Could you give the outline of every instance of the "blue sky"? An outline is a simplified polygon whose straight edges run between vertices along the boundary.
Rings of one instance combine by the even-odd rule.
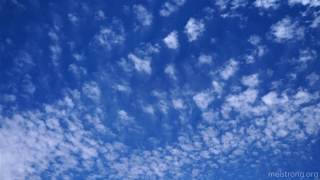
[[[270,172],[320,172],[320,69],[319,55],[320,43],[320,0],[220,0],[214,1],[168,0],[164,1],[148,0],[140,1],[108,0],[78,1],[2,0],[0,4],[0,180],[31,179],[242,179],[272,179]],[[288,179],[309,179],[295,176]]]

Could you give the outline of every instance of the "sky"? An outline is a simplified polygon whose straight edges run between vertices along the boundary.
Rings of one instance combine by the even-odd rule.
[[[65,0],[52,1],[42,0],[0,0],[0,180],[75,179],[145,180],[168,179],[222,180],[235,179],[243,180],[272,179],[316,179],[320,171],[320,0],[146,0],[97,0],[87,1]],[[283,178],[284,172],[302,173]]]

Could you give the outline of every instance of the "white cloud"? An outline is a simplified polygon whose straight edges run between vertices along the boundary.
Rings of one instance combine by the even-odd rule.
[[[57,66],[59,64],[58,61],[62,53],[62,50],[60,46],[61,45],[55,44],[51,45],[50,44],[50,48],[49,46],[51,53],[51,57],[54,65]]]
[[[254,114],[259,114],[261,113],[263,109],[259,108],[254,108],[252,107],[254,103],[255,103],[258,96],[258,91],[255,89],[248,89],[238,94],[236,94],[228,95],[226,98],[225,103],[222,108],[222,113],[223,117],[228,118],[231,111],[238,111],[242,114],[240,115],[244,115],[248,116]]]
[[[72,56],[76,61],[80,61],[84,59],[84,55],[77,53],[73,53]]]
[[[176,31],[174,31],[172,32],[166,36],[163,40],[165,44],[166,44],[168,48],[175,49],[177,49],[179,46],[178,35]]]
[[[149,60],[145,60],[141,59],[135,55],[133,54],[129,54],[128,57],[134,64],[135,69],[140,72],[146,73],[147,74],[151,74],[152,70],[151,68],[151,64]]]
[[[59,36],[57,34],[54,30],[50,30],[48,34],[48,35],[51,41],[52,40],[54,42],[58,42],[59,40]]]
[[[269,9],[270,8],[277,8],[279,5],[279,0],[256,0],[254,3],[255,6],[261,8]]]
[[[57,104],[46,105],[46,110],[30,110],[22,112],[17,112],[11,117],[2,122],[0,130],[0,142],[1,146],[0,151],[1,156],[0,161],[0,179],[39,179],[42,172],[46,171],[50,166],[56,169],[49,175],[54,177],[61,172],[74,168],[79,165],[78,160],[82,160],[82,165],[91,168],[91,162],[97,157],[95,140],[90,138],[89,133],[82,129],[82,123],[78,109],[84,108],[83,104],[77,104],[78,110],[73,110],[71,106],[66,106],[69,102],[64,101],[71,98],[66,97],[65,100],[60,100]],[[66,126],[62,127],[61,124],[62,120]],[[81,114],[86,113],[83,110]]]
[[[230,59],[229,61],[224,68],[224,70],[223,68],[221,72],[220,70],[220,76],[225,80],[229,79],[230,77],[234,75],[234,74],[238,69],[238,62],[233,59]]]
[[[205,26],[203,22],[201,20],[197,20],[194,18],[190,18],[187,23],[185,27],[185,32],[187,35],[189,42],[191,42],[197,40],[201,35],[204,31],[205,30]]]
[[[259,36],[255,35],[251,35],[248,40],[251,44],[256,46],[260,44],[261,40],[261,38]]]
[[[133,8],[133,10],[138,21],[140,25],[144,26],[148,26],[152,25],[153,20],[153,16],[152,15],[144,6],[140,5],[134,5]]]
[[[186,0],[170,0],[172,1],[165,2],[162,6],[160,10],[160,14],[161,16],[165,16],[165,17],[169,16],[176,11],[182,6],[185,4]]]
[[[146,106],[142,106],[144,107],[142,108],[144,112],[145,112],[152,115],[156,112],[155,111],[152,105],[144,105]]]
[[[119,110],[118,113],[118,118],[119,116],[120,120],[127,121],[133,119],[133,118],[129,116],[127,112],[123,110]]]
[[[205,112],[203,112],[202,115],[201,115],[204,120],[208,122],[213,122],[214,118],[215,118],[215,114],[213,112],[209,111]]]
[[[223,84],[217,81],[212,81],[212,83],[213,91],[220,95],[222,94],[223,90]]]
[[[212,57],[213,56],[202,54],[201,54],[198,58],[199,65],[200,64],[212,64],[212,60],[213,62]]]
[[[243,76],[241,80],[242,84],[249,87],[256,87],[259,83],[258,74],[254,74],[247,76]]]
[[[308,102],[312,99],[312,95],[309,93],[305,91],[301,90],[299,90],[294,96],[295,101],[295,105],[300,105]]]
[[[320,16],[316,16],[318,17],[315,17],[310,26],[311,28],[315,28],[319,27],[320,23]]]
[[[129,93],[131,92],[131,88],[129,86],[121,84],[118,84],[112,87],[117,90],[117,91]]]
[[[304,50],[300,50],[299,55],[298,63],[299,62],[304,64],[316,59],[317,55],[317,52],[315,50],[305,49]]]
[[[80,79],[82,76],[87,74],[87,73],[86,69],[82,67],[75,64],[71,64],[68,66],[68,70],[78,79]]]
[[[309,74],[306,78],[307,79],[310,86],[314,85],[316,83],[320,80],[320,76],[317,74],[313,72],[314,73]]]
[[[213,95],[211,93],[207,92],[200,92],[193,96],[193,99],[198,107],[202,110],[208,109],[206,108],[211,104],[214,99]]]
[[[170,65],[167,65],[164,71],[170,78],[175,79],[176,79],[175,70],[174,65],[172,64],[168,64]]]
[[[320,6],[320,1],[318,0],[287,0],[289,1],[289,5],[293,5],[300,4],[306,6],[316,7]]]
[[[98,10],[95,17],[97,20],[104,20],[106,18],[105,14],[102,10]]]
[[[35,85],[32,81],[32,77],[28,74],[26,74],[23,78],[21,85],[21,87],[23,91],[24,92],[27,94],[22,95],[28,97],[28,96],[32,95],[31,96],[35,93],[36,89],[37,89]]]
[[[262,97],[262,100],[266,105],[271,106],[279,103],[280,100],[277,93],[274,91],[272,91]]]
[[[299,26],[297,22],[293,22],[292,18],[286,17],[271,26],[271,32],[277,42],[284,42],[290,40],[298,40],[303,38],[304,36],[304,28]]]
[[[101,96],[101,92],[99,87],[97,83],[95,82],[88,82],[86,83],[85,83],[82,89],[83,94],[92,100],[96,102],[98,102],[100,100]]]
[[[87,103],[83,103],[77,91],[53,104],[45,104],[43,109],[38,109],[21,112],[17,112],[10,116],[0,115],[2,122],[0,129],[0,155],[0,179],[24,179],[29,178],[38,179],[51,168],[55,170],[50,172],[50,177],[72,178],[65,174],[72,172],[88,172],[88,177],[95,179],[99,178],[108,179],[137,179],[150,178],[163,179],[164,177],[173,175],[181,179],[191,172],[185,170],[185,166],[192,166],[198,178],[207,178],[201,175],[209,168],[218,168],[230,163],[243,163],[255,166],[257,158],[250,155],[259,155],[258,151],[262,150],[267,153],[277,153],[290,154],[291,145],[305,145],[305,143],[316,139],[320,129],[319,119],[320,115],[318,97],[305,90],[299,90],[287,99],[284,91],[277,93],[272,90],[269,100],[265,100],[266,104],[262,103],[257,91],[253,89],[248,89],[237,94],[232,94],[226,97],[228,105],[234,107],[234,111],[240,114],[245,111],[253,112],[260,108],[262,113],[247,113],[246,117],[236,115],[236,118],[224,118],[220,116],[221,110],[218,105],[213,109],[208,109],[210,102],[204,103],[213,96],[208,92],[201,92],[192,97],[197,100],[201,100],[199,108],[204,108],[202,116],[206,121],[199,121],[196,131],[179,129],[177,141],[150,149],[138,148],[134,151],[121,140],[126,133],[128,129],[114,136],[113,142],[98,137],[109,137],[109,134],[95,134],[98,125],[107,128],[100,122],[105,120],[105,116],[100,116],[104,111],[98,107],[93,109],[88,107]],[[115,110],[122,129],[137,125],[133,117],[123,109]],[[184,99],[177,98],[171,102],[179,111],[190,110],[184,105]],[[162,97],[161,101],[165,101],[166,97],[165,93],[153,93],[158,97]],[[272,99],[281,103],[278,107],[270,106]],[[294,155],[307,155],[304,151],[296,151]],[[86,123],[98,123],[92,127]],[[163,125],[168,131],[172,127]],[[152,140],[147,142],[157,142],[157,138]],[[246,157],[246,163],[240,160]],[[200,164],[194,163],[196,161],[201,162]],[[311,101],[316,103],[307,103]]]
[[[174,108],[178,110],[180,109],[184,109],[185,107],[184,101],[181,99],[173,99],[172,102]]]
[[[125,40],[124,31],[122,25],[118,23],[115,24],[110,26],[117,26],[117,28],[103,27],[101,28],[99,33],[94,36],[94,42],[100,46],[104,47],[108,50],[110,50],[113,46],[117,45],[121,45]]]
[[[79,21],[78,17],[74,14],[72,13],[68,13],[68,17],[69,21],[70,21],[74,24],[75,24]]]

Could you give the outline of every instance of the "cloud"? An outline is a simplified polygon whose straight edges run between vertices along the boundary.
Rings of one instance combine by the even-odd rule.
[[[133,7],[133,11],[136,17],[139,24],[146,27],[147,26],[148,26],[152,25],[153,20],[153,16],[152,15],[144,6],[140,5],[134,5]]]
[[[127,112],[123,110],[119,110],[118,113],[118,117],[122,120],[126,121],[132,119],[133,119],[133,118],[129,116]]]
[[[35,44],[34,40],[20,45],[13,36],[11,44],[0,44],[0,53],[15,47],[29,50],[20,54],[12,61],[15,70],[11,72],[5,68],[11,64],[4,62],[3,80],[0,89],[0,179],[77,179],[212,179],[218,176],[224,179],[240,179],[243,174],[236,171],[229,171],[231,167],[243,166],[255,170],[262,167],[287,167],[282,165],[290,162],[281,160],[299,156],[297,160],[309,160],[313,158],[310,147],[319,140],[320,124],[320,96],[318,90],[320,79],[316,66],[312,66],[318,56],[316,48],[315,29],[305,29],[305,35],[310,41],[292,46],[284,54],[286,72],[282,72],[282,64],[274,68],[274,81],[279,82],[276,87],[263,76],[272,70],[258,68],[260,63],[273,66],[272,62],[259,62],[255,64],[244,64],[245,58],[252,59],[259,58],[263,53],[259,49],[267,44],[271,55],[274,47],[263,34],[249,36],[249,42],[241,36],[242,50],[226,54],[223,50],[229,43],[217,38],[215,44],[210,43],[213,33],[198,47],[178,55],[161,51],[161,44],[173,49],[178,48],[185,49],[185,45],[178,41],[178,30],[162,29],[154,36],[132,37],[131,31],[125,31],[125,27],[133,27],[130,21],[124,26],[120,23],[105,24],[113,14],[113,10],[104,12],[88,8],[90,4],[80,4],[81,10],[91,17],[97,17],[93,21],[99,24],[83,38],[75,34],[77,30],[61,34],[68,27],[58,28],[49,32],[50,46],[58,46],[57,50],[45,52],[29,45]],[[205,6],[200,11],[201,19],[194,19],[193,25],[211,20],[204,17],[210,11],[214,21],[220,22],[220,15],[234,13],[232,22],[239,20],[240,28],[247,27],[245,23],[251,19],[233,8],[246,7],[248,0],[222,0],[213,2],[226,7],[224,12],[219,12],[214,5],[209,11]],[[46,61],[36,61],[57,52],[58,67],[53,72],[60,71],[64,80],[52,89],[55,93],[21,102],[20,96],[43,95],[43,88],[34,75],[45,75],[49,81],[59,81],[51,71],[47,72]],[[290,19],[283,29],[295,27],[292,32],[298,31],[303,20],[308,19],[307,26],[314,20],[309,17],[313,10],[311,1],[305,1],[307,8],[297,8],[297,12],[306,15],[301,19]],[[184,4],[186,0],[169,0],[160,4],[160,15],[170,16]],[[136,9],[133,26],[145,27],[139,17],[144,20],[143,11],[152,14],[145,6],[133,5]],[[189,42],[199,40],[205,30],[204,25],[202,30],[190,30],[191,35],[185,30]],[[275,29],[268,34],[276,39],[278,34],[282,42],[294,40],[297,36],[291,37]],[[304,71],[290,72],[292,63],[287,66],[288,58],[295,62],[297,67],[307,63],[310,68]],[[272,0],[256,0],[255,3],[262,8],[273,9]],[[145,84],[135,76],[135,71],[142,77],[155,73]],[[287,74],[294,74],[301,82],[284,79]],[[118,51],[117,46],[124,45],[127,35],[130,40],[126,48],[122,48]],[[11,51],[4,55],[4,60],[9,59],[17,51]],[[64,24],[68,19],[58,18],[54,22]],[[157,37],[160,33],[170,30],[166,37]],[[175,80],[173,84],[163,81],[168,80],[167,76]],[[148,20],[146,27],[156,23]],[[27,26],[28,33],[33,30],[33,26]],[[89,41],[94,47],[83,44]],[[10,72],[15,78],[7,78]],[[225,59],[232,55],[236,59]],[[160,16],[160,20],[170,20]],[[155,5],[148,0],[150,7]],[[207,54],[201,52],[215,52]]]
[[[312,86],[320,80],[320,76],[317,74],[313,72],[314,73],[309,74],[306,78],[307,79],[310,86]]]
[[[160,14],[161,16],[165,16],[165,17],[169,16],[176,11],[180,9],[179,8],[185,4],[186,0],[172,0],[165,2],[162,6],[160,10]]]
[[[134,66],[134,67],[138,72],[142,72],[147,74],[151,74],[152,72],[151,64],[149,60],[140,59],[140,58],[135,55],[131,53],[131,54],[128,55],[128,58],[133,62]]]
[[[32,81],[32,77],[28,74],[24,76],[21,86],[22,86],[23,91],[27,93],[27,95],[33,95],[35,92],[37,88],[36,87]]]
[[[112,87],[118,91],[122,92],[129,93],[131,92],[131,88],[127,85],[120,84],[116,84],[116,85]]]
[[[86,69],[82,67],[75,64],[71,64],[68,66],[68,70],[78,79],[79,79],[83,76],[87,74],[87,73]]]
[[[71,23],[76,24],[77,24],[79,20],[77,16],[76,15],[72,13],[68,13],[68,18]]]
[[[212,60],[213,62],[212,57],[213,56],[202,54],[198,57],[198,60],[199,64],[203,64],[201,65],[208,64],[206,65],[212,64]]]
[[[250,87],[256,87],[259,83],[258,74],[253,74],[251,75],[242,77],[241,81],[243,85]]]
[[[87,172],[85,177],[89,176],[98,178],[117,179],[126,178],[130,179],[176,177],[183,177],[190,172],[184,168],[190,166],[197,170],[198,177],[207,177],[200,175],[209,168],[224,168],[226,164],[239,162],[239,159],[247,158],[242,164],[256,165],[257,157],[252,157],[247,153],[256,153],[263,149],[266,156],[279,152],[288,153],[293,142],[297,145],[316,137],[320,129],[318,121],[320,116],[319,105],[310,103],[315,96],[304,90],[299,90],[285,101],[278,101],[289,95],[282,93],[271,92],[264,96],[269,98],[259,98],[257,90],[253,89],[248,89],[235,94],[229,94],[225,99],[223,106],[233,108],[232,113],[228,111],[230,117],[236,112],[241,114],[246,113],[247,117],[237,116],[236,120],[232,118],[225,118],[219,114],[224,110],[218,106],[215,110],[208,107],[212,101],[212,94],[206,91],[200,92],[193,96],[198,107],[203,110],[202,116],[206,121],[200,121],[196,131],[182,130],[176,141],[157,148],[147,149],[140,148],[133,151],[118,138],[111,142],[102,139],[107,134],[94,134],[97,127],[107,127],[100,121],[105,118],[99,115],[104,112],[99,110],[100,106],[93,109],[88,108],[87,104],[82,102],[78,91],[73,91],[68,95],[52,104],[45,104],[43,109],[39,109],[22,112],[16,112],[14,116],[7,117],[0,113],[0,118],[4,120],[0,129],[1,158],[0,163],[0,179],[23,179],[31,177],[35,179],[40,178],[42,173],[46,173],[48,169],[54,168],[56,170],[50,172],[50,177],[70,177],[64,172],[71,172],[70,176],[74,177],[72,172]],[[116,111],[120,129],[137,125],[133,117],[126,111],[121,108]],[[172,99],[173,106],[180,111],[187,110],[182,98]],[[270,102],[282,102],[277,106],[270,106]],[[161,93],[154,94],[163,98]],[[120,134],[128,132],[123,130]]]
[[[271,26],[271,33],[275,39],[276,42],[284,42],[290,40],[299,40],[303,38],[304,36],[304,28],[298,25],[298,23],[293,21],[291,18],[287,17],[286,17]]]
[[[250,104],[254,103],[256,100],[258,95],[258,91],[255,89],[248,89],[243,92],[236,95],[229,95],[226,99],[226,101],[231,107],[236,108],[244,108]]]
[[[193,96],[193,99],[197,106],[202,110],[208,109],[207,108],[211,103],[214,99],[213,95],[211,93],[207,92],[200,92]]]
[[[16,57],[15,57],[13,61],[14,63],[14,69],[17,73],[22,74],[26,73],[33,69],[36,65],[33,58],[29,53],[23,51],[19,53],[18,53]]]
[[[297,61],[300,63],[305,64],[316,59],[317,57],[317,52],[314,50],[306,49],[302,49],[304,50],[300,50],[299,55],[299,57]]]
[[[90,99],[96,102],[99,102],[101,98],[101,91],[97,83],[95,82],[87,82],[87,84],[86,82],[82,88],[82,91],[84,95],[88,97]]]
[[[171,49],[177,49],[179,46],[178,35],[176,31],[172,31],[174,32],[169,33],[163,40],[167,47]]]
[[[300,4],[305,6],[316,7],[320,6],[320,2],[317,0],[287,0],[289,1],[289,5],[293,5]]]
[[[49,47],[49,48],[51,52],[51,57],[54,65],[56,66],[60,63],[58,61],[62,53],[62,51],[61,47],[57,44],[54,44]]]
[[[2,123],[0,130],[0,143],[2,148],[0,150],[1,155],[0,162],[0,179],[24,179],[29,178],[36,179],[40,178],[41,173],[50,167],[56,168],[50,176],[55,177],[61,172],[75,167],[79,165],[78,159],[82,161],[82,165],[91,168],[90,163],[97,157],[95,140],[90,138],[90,136],[82,127],[78,110],[80,109],[73,109],[74,106],[69,106],[71,102],[76,101],[72,97],[68,96],[55,104],[46,105],[44,109],[33,111],[18,112]],[[77,108],[83,107],[83,104],[78,103]],[[3,118],[1,114],[1,119]]]
[[[266,105],[271,106],[276,104],[281,100],[278,98],[278,94],[274,91],[273,91],[271,92],[270,92],[262,97],[262,100]]]
[[[223,83],[219,82],[214,80],[213,82],[212,80],[212,83],[213,91],[219,95],[221,95],[223,91]]]
[[[144,105],[146,106],[142,106],[144,107],[142,108],[144,112],[149,114],[154,115],[155,111],[152,105]]]
[[[180,109],[184,109],[185,107],[184,101],[181,99],[173,99],[172,102],[174,108],[178,110]]]
[[[274,9],[278,7],[279,5],[279,0],[256,0],[254,3],[255,6],[259,8],[263,8],[268,9],[272,8]]]
[[[110,50],[115,46],[121,45],[125,40],[125,37],[124,30],[121,23],[114,22],[113,24],[107,27],[108,26],[101,27],[100,31],[94,37],[94,43],[100,46],[100,47],[104,47],[106,50]]]
[[[307,103],[312,99],[312,95],[306,91],[304,90],[300,90],[294,95],[294,99],[295,101],[294,100],[295,105],[299,106],[300,105],[305,104],[303,103]]]
[[[251,44],[256,46],[260,44],[261,40],[261,37],[260,37],[256,35],[251,35],[248,40]]]
[[[49,45],[49,49],[51,53],[51,57],[53,65],[58,66],[59,64],[59,60],[62,53],[62,49],[60,45],[60,39],[58,35],[58,32],[55,30],[50,30],[48,34],[49,37],[52,43],[53,44]]]
[[[185,31],[184,31],[187,35],[189,42],[195,41],[196,40],[201,36],[205,29],[205,25],[204,24],[201,20],[197,20],[194,18],[190,18],[185,26]]]
[[[15,102],[16,100],[16,96],[12,94],[3,94],[1,98],[4,102]],[[0,111],[1,113],[1,109]]]
[[[176,77],[175,72],[176,74],[175,69],[173,64],[168,64],[170,65],[167,65],[164,71],[170,78],[175,79],[176,79]]]
[[[313,20],[311,25],[310,26],[311,28],[315,28],[319,27],[320,23],[320,16],[318,16],[313,19],[315,20]]]
[[[220,72],[220,76],[225,80],[228,80],[230,77],[234,75],[234,74],[238,69],[238,62],[233,59],[230,59],[228,63],[225,65],[224,70],[223,68]]]
[[[99,9],[96,13],[95,18],[98,20],[104,20],[106,17],[104,11],[100,10]]]

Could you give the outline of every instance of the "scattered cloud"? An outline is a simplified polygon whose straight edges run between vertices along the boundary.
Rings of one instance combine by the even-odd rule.
[[[185,26],[185,30],[184,32],[186,33],[187,37],[190,42],[197,40],[202,34],[205,30],[205,26],[203,22],[194,18],[190,18]]]
[[[172,102],[174,108],[178,110],[180,109],[184,109],[185,108],[185,104],[183,100],[181,99],[173,99]]]
[[[263,8],[268,9],[272,8],[274,9],[278,7],[279,7],[279,2],[280,4],[279,0],[256,0],[254,3],[255,6],[259,8]]]
[[[141,59],[135,55],[131,53],[131,54],[128,55],[128,58],[133,62],[134,66],[134,67],[138,72],[142,72],[147,74],[151,74],[152,73],[151,62],[148,60]]]
[[[166,2],[162,5],[162,6],[160,10],[160,15],[166,17],[170,16],[170,15],[176,11],[182,6],[185,4],[186,0],[170,0]]]
[[[133,11],[136,17],[139,24],[140,25],[144,26],[145,27],[152,25],[153,19],[153,15],[142,5],[134,5],[133,7]]]
[[[254,74],[247,76],[243,76],[241,80],[242,84],[248,87],[256,87],[259,83],[258,74]]]
[[[198,58],[199,65],[200,64],[205,65],[205,64],[209,65],[212,64],[213,61],[212,56],[204,54],[201,54]]]
[[[290,5],[294,5],[298,4],[306,6],[315,7],[316,7],[320,6],[320,2],[317,0],[288,0],[289,4]]]
[[[286,17],[271,26],[271,32],[276,42],[284,42],[290,40],[299,40],[303,38],[304,36],[304,28],[298,25],[298,23],[293,21],[291,18],[287,17]]]
[[[314,73],[309,74],[306,78],[307,79],[310,86],[314,85],[317,81],[318,83],[320,79],[320,76],[317,74],[313,72]]]
[[[228,80],[230,77],[234,75],[234,74],[238,69],[238,67],[239,63],[233,59],[230,59],[228,63],[225,65],[224,70],[223,68],[220,72],[220,76],[225,80]]]
[[[114,86],[114,90],[115,89],[120,92],[130,93],[131,91],[131,90],[130,86],[122,84],[117,84]]]
[[[176,72],[174,65],[172,64],[168,64],[170,65],[167,65],[164,71],[170,78],[174,79],[178,78],[176,77],[176,73],[175,70]]]
[[[101,98],[101,91],[97,83],[95,82],[88,82],[86,83],[85,83],[82,89],[82,93],[90,99],[96,102],[99,102]]]
[[[174,32],[169,33],[163,40],[167,47],[171,49],[177,49],[179,47],[178,34],[176,31],[172,31]]]
[[[208,109],[206,108],[211,104],[214,99],[214,96],[209,92],[201,92],[197,93],[197,94],[193,96],[193,99],[197,106],[202,110]]]
[[[289,0],[285,2],[277,0],[217,0],[208,4],[182,0],[168,0],[160,3],[159,17],[153,16],[155,4],[151,1],[135,5],[111,4],[67,3],[65,8],[58,3],[51,3],[50,17],[48,22],[24,18],[24,29],[14,30],[21,19],[12,13],[12,21],[0,31],[9,32],[0,45],[0,52],[3,56],[0,62],[0,179],[94,179],[240,179],[247,175],[237,171],[230,171],[230,167],[244,166],[251,172],[263,167],[284,169],[291,163],[282,159],[314,163],[314,150],[320,131],[320,96],[319,92],[320,78],[318,70],[317,32],[318,22],[317,1],[307,0]],[[251,26],[252,16],[269,19],[272,24],[267,35],[263,29]],[[138,33],[130,28],[146,28],[153,26],[158,29]],[[278,19],[269,12],[277,14],[290,11],[290,16]],[[67,14],[59,15],[54,9],[67,8]],[[248,31],[245,36],[229,36],[240,31]],[[38,10],[35,2],[30,8],[27,2],[26,9]],[[184,52],[163,50],[163,46],[170,49],[180,49]],[[193,5],[201,10],[194,17]],[[230,29],[230,20],[240,27]],[[252,179],[259,179],[261,171],[253,175]],[[257,7],[249,14],[245,12],[253,7]],[[204,33],[209,26],[213,33]],[[302,43],[291,43],[304,39]],[[185,17],[174,17],[181,14]],[[184,33],[186,38],[181,38]]]
[[[105,48],[107,50],[111,50],[114,46],[118,46],[124,43],[125,39],[124,31],[122,25],[118,23],[115,23],[114,25],[103,27],[100,30],[94,37],[94,42],[100,46]],[[113,26],[118,26],[115,28],[110,28]]]

